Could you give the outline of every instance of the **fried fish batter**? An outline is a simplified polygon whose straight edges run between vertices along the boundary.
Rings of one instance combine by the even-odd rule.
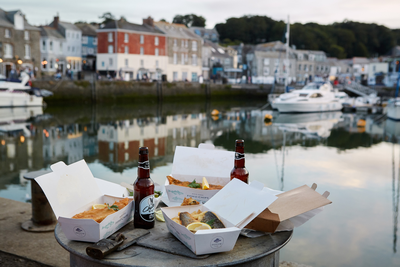
[[[209,224],[212,228],[212,229],[225,228],[226,228],[224,224],[222,222],[218,217],[217,215],[210,211],[206,211],[202,212],[200,209],[197,211],[195,211],[191,213],[185,212],[180,212],[177,217],[172,218],[173,221],[184,226],[186,226],[191,223],[196,222],[201,222]]]
[[[181,186],[185,187],[189,187],[189,184],[192,182],[182,181],[178,180],[174,178],[171,176],[167,176],[167,178],[170,184],[173,185]],[[209,184],[209,189],[207,190],[219,190],[223,188],[223,186],[219,185],[217,185]],[[198,188],[193,188],[196,189],[200,189],[200,191],[202,187],[202,183],[198,183],[200,184],[200,187]]]
[[[197,205],[201,204],[199,202],[192,198],[184,198],[183,202],[182,202],[181,206],[193,205]]]
[[[109,209],[108,207],[101,209],[92,209],[88,211],[85,211],[81,213],[75,215],[71,218],[78,219],[92,219],[94,220],[98,223],[102,222],[107,216],[116,212],[118,212],[113,209]],[[120,211],[122,209],[129,204],[129,198],[125,198],[112,204],[117,206]]]

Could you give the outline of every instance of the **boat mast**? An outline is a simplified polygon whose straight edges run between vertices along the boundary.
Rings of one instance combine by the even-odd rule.
[[[289,14],[288,17],[287,24],[286,41],[286,61],[285,68],[286,72],[285,87],[285,91],[288,92],[288,85],[289,67],[289,45],[290,33],[290,29]]]

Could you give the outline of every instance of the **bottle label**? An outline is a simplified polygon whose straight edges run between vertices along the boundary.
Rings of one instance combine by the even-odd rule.
[[[235,152],[235,160],[240,160],[245,158],[245,154],[243,153]]]
[[[139,210],[140,217],[145,221],[150,222],[154,221],[154,194],[147,196],[140,201]]]
[[[138,164],[138,168],[145,169],[147,170],[151,168],[150,167],[149,161],[145,161],[143,162],[139,162]]]

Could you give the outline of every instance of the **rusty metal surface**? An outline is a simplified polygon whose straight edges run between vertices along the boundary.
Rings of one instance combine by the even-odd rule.
[[[32,212],[32,216],[31,220],[26,221],[21,224],[22,229],[33,232],[43,232],[54,231],[57,221],[50,205],[44,193],[38,183],[33,179],[39,176],[49,173],[51,171],[36,171],[24,174],[24,178],[31,181],[31,194]]]
[[[256,238],[249,238],[240,236],[233,250],[228,252],[213,254],[206,258],[202,259],[195,259],[164,252],[135,245],[129,247],[129,254],[136,256],[124,258],[123,254],[125,250],[111,254],[115,259],[107,259],[99,260],[93,259],[86,255],[86,247],[91,243],[72,241],[68,240],[62,232],[60,225],[56,225],[55,234],[56,239],[60,245],[70,252],[71,258],[71,263],[75,266],[87,266],[90,262],[90,266],[162,266],[166,267],[179,266],[274,266],[278,266],[278,251],[288,243],[293,233],[292,231],[282,232],[263,236]],[[156,226],[160,229],[166,229],[165,224],[157,221]],[[133,227],[133,223],[129,223],[128,225],[120,230],[125,231]],[[139,242],[145,239],[140,239]]]

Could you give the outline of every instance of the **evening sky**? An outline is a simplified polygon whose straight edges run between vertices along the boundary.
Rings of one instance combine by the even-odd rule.
[[[207,21],[207,27],[211,28],[217,23],[225,22],[227,18],[248,15],[257,15],[268,16],[275,20],[286,20],[289,14],[291,23],[298,22],[302,23],[313,22],[321,24],[327,24],[349,20],[368,23],[376,23],[392,28],[400,28],[399,12],[400,8],[400,0],[326,0],[322,1],[308,0],[281,0],[277,1],[265,0],[175,0],[168,1],[162,0],[139,1],[135,0],[117,0],[113,1],[97,0],[71,0],[65,1],[43,0],[15,0],[11,1],[2,1],[0,8],[8,11],[20,9],[26,15],[28,22],[34,25],[41,25],[51,22],[53,18],[58,12],[62,21],[72,22],[81,21],[93,21],[100,22],[99,16],[105,12],[110,12],[118,18],[123,16],[129,21],[142,24],[142,19],[150,15],[156,20],[165,19],[170,22],[177,13],[183,15],[191,13],[205,17]]]

